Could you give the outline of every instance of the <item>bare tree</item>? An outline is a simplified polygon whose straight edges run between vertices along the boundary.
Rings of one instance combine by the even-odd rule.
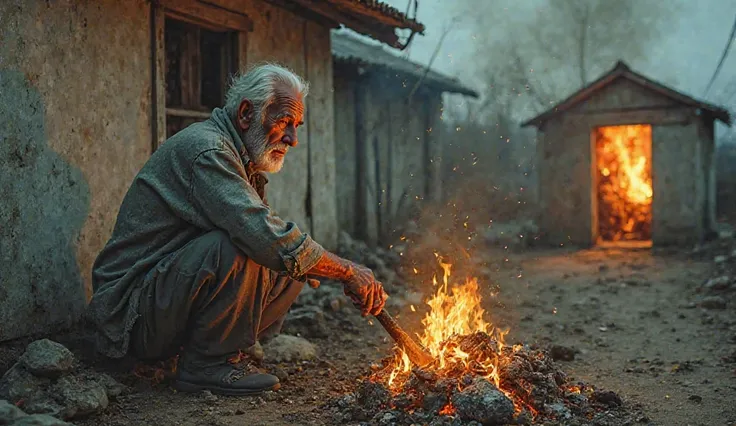
[[[487,92],[484,103],[488,106],[504,97],[510,98],[515,106],[515,112],[524,116],[544,110],[579,88],[613,65],[619,58],[634,64],[648,55],[666,35],[667,28],[679,4],[677,0],[666,2],[651,0],[540,0],[528,3],[509,0],[495,0],[488,12],[475,12],[470,24],[476,28],[476,58],[486,61],[478,66],[479,79],[494,81],[494,99],[489,102]],[[457,0],[458,7],[477,8],[477,0]]]

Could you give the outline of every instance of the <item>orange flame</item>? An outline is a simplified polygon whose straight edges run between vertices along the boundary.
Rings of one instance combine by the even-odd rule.
[[[626,239],[650,240],[651,208],[653,193],[651,167],[651,126],[645,125],[605,126],[597,129],[596,156],[597,168],[599,172],[598,201],[600,233],[602,239],[614,241]]]
[[[501,389],[499,370],[500,357],[478,357],[479,354],[470,354],[455,346],[446,344],[452,336],[466,335],[478,332],[484,332],[494,337],[498,343],[498,355],[504,347],[504,337],[508,332],[496,329],[483,319],[485,311],[482,307],[478,281],[474,278],[467,279],[463,285],[450,286],[451,265],[440,260],[439,262],[444,271],[442,283],[438,283],[436,277],[433,278],[433,285],[436,289],[434,295],[426,302],[430,309],[422,321],[424,328],[419,340],[435,359],[433,369],[438,375],[450,369],[456,369],[459,363],[467,371],[471,371],[489,380]],[[412,365],[407,355],[402,351],[396,356],[387,380],[389,388],[395,391],[400,390],[412,369]]]

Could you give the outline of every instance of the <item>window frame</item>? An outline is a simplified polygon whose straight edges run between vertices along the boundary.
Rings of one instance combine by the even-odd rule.
[[[188,118],[205,119],[209,117],[211,111],[207,111],[175,107],[166,107],[166,62],[165,25],[167,19],[172,19],[214,32],[232,32],[230,43],[230,71],[245,68],[248,43],[247,34],[253,31],[253,24],[247,15],[236,9],[227,7],[227,0],[217,0],[216,4],[199,0],[161,0],[151,3],[150,23],[152,56],[151,67],[152,85],[151,94],[152,112],[152,154],[167,138],[167,116]]]

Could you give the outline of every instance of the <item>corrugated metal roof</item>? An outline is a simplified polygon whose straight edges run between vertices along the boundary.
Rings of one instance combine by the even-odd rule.
[[[430,69],[427,73],[426,66],[418,64],[400,57],[386,49],[381,45],[367,43],[347,33],[332,31],[332,53],[335,60],[342,62],[351,62],[369,66],[383,67],[404,74],[420,78],[426,73],[422,84],[444,92],[457,93],[478,98],[478,93],[460,83],[457,79],[447,76]]]

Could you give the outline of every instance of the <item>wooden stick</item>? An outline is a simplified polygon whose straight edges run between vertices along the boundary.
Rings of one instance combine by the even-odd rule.
[[[434,358],[422,346],[416,342],[406,333],[386,310],[382,310],[376,317],[383,327],[397,344],[407,355],[412,363],[420,367],[423,367],[433,362]]]

